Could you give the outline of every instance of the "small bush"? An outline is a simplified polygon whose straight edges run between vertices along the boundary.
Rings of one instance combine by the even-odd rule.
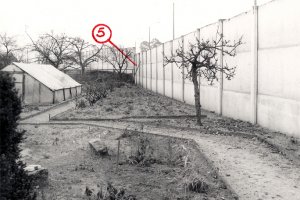
[[[207,185],[204,181],[197,179],[199,178],[195,178],[193,181],[188,184],[188,188],[190,192],[191,191],[199,193],[207,193],[207,192],[209,188],[208,183]]]
[[[132,164],[144,166],[151,166],[149,165],[159,162],[153,157],[154,150],[150,143],[149,139],[143,136],[138,136],[137,143],[137,149],[134,153],[134,154],[129,157],[128,160],[129,163]]]
[[[92,190],[87,187],[86,186],[85,194],[92,200],[137,200],[136,196],[132,195],[126,195],[125,190],[121,188],[122,189],[118,189],[108,182],[107,185],[106,191],[102,191],[102,189],[95,195]]]
[[[83,108],[87,107],[87,103],[85,99],[81,98],[82,99],[77,100],[79,99],[76,99],[76,108]]]
[[[88,85],[86,88],[86,93],[85,97],[88,102],[89,102],[90,106],[93,106],[95,103],[103,98],[104,98],[108,95],[108,91],[107,87],[103,84],[99,84],[95,83],[96,84]]]

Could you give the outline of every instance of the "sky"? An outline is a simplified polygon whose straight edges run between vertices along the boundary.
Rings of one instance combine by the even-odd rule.
[[[46,32],[63,33],[72,36],[78,36],[92,43],[97,44],[93,41],[92,34],[92,30],[95,25],[101,23],[107,24],[112,29],[112,36],[111,41],[122,46],[138,46],[141,41],[148,41],[150,28],[150,38],[157,38],[163,42],[171,40],[173,36],[172,8],[174,2],[175,8],[175,38],[183,35],[196,30],[196,29],[215,22],[219,19],[226,19],[247,11],[251,10],[255,0],[49,0],[1,0],[0,23],[0,33],[6,33],[17,38],[20,45],[24,45],[31,42],[25,33],[25,29],[35,39],[41,34]],[[271,0],[257,0],[258,6]]]

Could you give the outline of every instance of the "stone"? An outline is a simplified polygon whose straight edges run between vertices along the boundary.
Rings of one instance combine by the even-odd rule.
[[[106,145],[99,139],[93,139],[89,141],[89,144],[93,150],[94,150],[96,154],[101,155],[108,155],[108,149]]]
[[[48,177],[48,169],[44,168],[40,165],[29,165],[24,168],[24,169],[27,174],[32,177],[33,177],[34,182],[38,185],[45,185],[43,184],[47,183]]]

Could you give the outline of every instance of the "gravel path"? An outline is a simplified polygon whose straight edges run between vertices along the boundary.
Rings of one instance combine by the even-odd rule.
[[[58,114],[62,113],[71,109],[75,108],[75,104],[74,101],[70,101],[64,104],[59,105],[51,109],[34,116],[27,119],[23,120],[20,121],[20,124],[25,123],[42,123],[49,122],[49,114],[51,118],[52,117]]]

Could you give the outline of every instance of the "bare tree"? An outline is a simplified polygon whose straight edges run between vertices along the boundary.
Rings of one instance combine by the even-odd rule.
[[[85,70],[92,62],[96,62],[99,58],[102,47],[100,49],[98,46],[90,44],[84,40],[78,37],[74,38],[70,38],[70,49],[68,57],[68,60],[80,66],[82,74],[86,73],[85,72]]]
[[[5,32],[4,34],[0,34],[0,69],[10,64],[15,61],[20,61],[21,57],[19,58],[20,53],[22,53],[23,49],[23,48],[18,47],[15,37],[8,36]]]
[[[27,34],[31,40],[32,42],[33,47],[33,51],[34,51],[38,53],[37,58],[36,56],[38,62],[41,62],[46,64],[50,64],[57,68],[59,68],[67,59],[68,53],[68,49],[70,45],[69,38],[64,34],[56,35],[52,33],[45,33],[38,38],[36,42]]]
[[[173,55],[173,51],[170,57],[164,56],[165,65],[169,63],[175,63],[177,67],[186,69],[187,73],[184,77],[192,80],[194,86],[194,90],[195,106],[197,118],[197,124],[201,126],[201,114],[200,95],[198,77],[203,77],[209,81],[212,85],[214,80],[218,81],[218,73],[220,72],[225,75],[225,78],[229,80],[235,75],[235,71],[236,67],[231,67],[226,64],[222,65],[218,62],[218,58],[221,53],[225,56],[229,56],[234,57],[236,54],[236,48],[242,44],[242,37],[237,41],[233,41],[225,40],[223,34],[217,33],[215,39],[208,40],[198,39],[197,37],[197,42],[194,44],[189,44],[189,47],[186,51],[181,43],[178,48]]]
[[[114,47],[107,46],[103,49],[107,50],[107,52],[103,53],[100,57],[103,61],[113,66],[115,72],[116,71],[118,74],[120,78],[122,75],[127,69],[129,65],[129,61],[127,58],[127,57],[131,57],[134,53],[134,48],[121,48],[121,49],[125,55],[124,55]]]

